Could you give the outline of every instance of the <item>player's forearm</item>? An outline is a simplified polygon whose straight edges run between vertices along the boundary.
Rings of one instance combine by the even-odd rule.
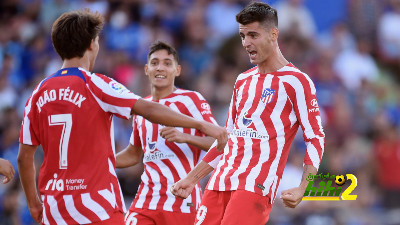
[[[133,113],[142,116],[153,123],[163,124],[161,125],[176,127],[194,128],[202,131],[202,122],[194,119],[190,117],[174,111],[171,109],[163,105],[157,103],[151,102],[144,100],[138,100],[135,105],[133,109]]]
[[[205,162],[201,160],[195,167],[192,171],[190,171],[186,178],[189,181],[193,184],[199,183],[198,182],[212,171],[215,169]]]
[[[33,151],[20,146],[20,151],[17,158],[19,174],[21,183],[27,200],[28,207],[34,206],[37,202],[41,202],[37,193],[36,182],[36,172],[34,164],[34,149]],[[21,147],[22,148],[26,151],[21,151]],[[33,152],[28,152],[31,151]]]
[[[141,154],[140,156],[130,149],[129,146],[123,150],[116,155],[116,168],[124,168],[128,167],[133,166],[140,162],[141,158]]]
[[[316,175],[318,170],[313,166],[311,165],[304,165],[303,169],[303,173],[301,182],[299,186],[300,187],[304,189],[306,189],[306,188],[308,184],[307,178],[310,174],[312,175]]]
[[[216,139],[212,137],[208,136],[204,136],[204,137],[197,136],[186,134],[187,135],[186,139],[186,143],[187,143],[191,145],[195,146],[203,150],[208,151]]]

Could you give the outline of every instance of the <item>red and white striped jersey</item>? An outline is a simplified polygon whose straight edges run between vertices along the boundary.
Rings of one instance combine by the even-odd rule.
[[[192,213],[196,212],[201,200],[201,189],[198,183],[195,189],[189,197],[184,200],[177,198],[169,191],[171,186],[176,182],[185,177],[206,153],[198,148],[185,143],[179,143],[169,142],[160,136],[159,131],[164,126],[152,123],[141,116],[135,115],[133,121],[133,130],[130,141],[131,144],[142,148],[144,152],[144,171],[141,177],[142,182],[139,187],[130,209],[141,208],[155,210],[162,210],[175,212]],[[201,94],[188,90],[179,89],[157,102],[167,106],[176,111],[200,120],[204,120],[214,124],[217,124],[211,113],[210,106]],[[199,136],[205,135],[196,129],[184,128],[175,128],[180,131],[189,134]],[[150,95],[146,100],[153,101]]]
[[[125,207],[122,194],[115,171],[114,131],[112,123],[114,115],[129,120],[132,107],[140,97],[132,93],[123,86],[107,76],[91,73],[81,68],[64,68],[45,79],[38,85],[27,102],[20,134],[20,143],[31,145],[42,145],[44,152],[44,160],[40,169],[38,186],[43,203],[43,224],[85,224],[108,219],[116,211],[125,211]]]
[[[264,196],[268,195],[273,203],[287,159],[291,144],[300,125],[303,131],[307,148],[304,160],[305,164],[312,165],[318,169],[323,153],[325,136],[322,128],[320,114],[317,102],[315,86],[309,77],[291,64],[284,67],[275,72],[261,75],[257,66],[239,75],[236,81],[226,124],[230,136],[222,156],[217,152],[214,144],[203,160],[216,168],[208,184],[206,189],[219,191],[238,190],[247,190]]]

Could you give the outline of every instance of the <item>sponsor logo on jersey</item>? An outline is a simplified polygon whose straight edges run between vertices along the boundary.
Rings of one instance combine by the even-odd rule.
[[[201,104],[201,108],[202,108],[206,110],[210,110],[211,108],[209,104],[207,103],[203,103]]]
[[[312,99],[311,102],[311,106],[316,107],[318,107],[317,99]]]
[[[202,116],[203,115],[212,114],[211,111],[201,111]]]
[[[266,134],[262,134],[257,131],[250,128],[246,129],[233,129],[231,134],[232,134],[237,137],[246,137],[256,139],[267,139],[270,137]]]
[[[247,127],[252,123],[252,119],[250,118],[246,118],[246,116],[248,112],[245,112],[245,113],[242,119],[243,125]]]
[[[161,160],[166,159],[174,158],[176,156],[173,154],[167,154],[157,149],[153,150],[155,151],[149,151],[145,152],[144,157],[144,162],[148,162]]]
[[[273,101],[276,91],[270,88],[265,88],[263,91],[261,98],[261,101],[265,104],[267,104]]]
[[[317,99],[312,99],[310,103],[312,107],[315,107],[308,110],[310,112],[308,113],[317,112],[319,111],[318,102],[317,104]]]
[[[109,84],[111,88],[119,94],[123,94],[121,93],[126,92],[129,90],[121,84],[113,80],[113,82],[112,80]]]
[[[54,190],[58,191],[71,190],[71,191],[78,190],[83,190],[87,189],[87,185],[84,185],[85,179],[65,179],[65,183],[63,179],[57,179],[58,176],[56,172],[53,176],[54,179],[50,179],[47,183],[45,190],[56,191]]]
[[[258,131],[251,128],[247,128],[243,129],[233,129],[231,134],[237,137],[245,137],[257,139],[265,139],[270,137],[266,134],[262,134],[258,132]],[[245,127],[246,127],[250,126],[253,122],[252,118],[248,118],[245,116],[249,113],[247,112],[245,112],[242,118],[242,122]]]
[[[156,148],[156,143],[158,142],[154,142],[150,141],[149,137],[147,140],[148,147],[149,145],[150,152],[154,152],[156,150],[155,146]]]
[[[205,110],[201,111],[202,116],[203,115],[212,114],[211,112],[211,108],[209,104],[207,103],[202,103],[201,106],[202,110],[203,109]]]
[[[148,139],[147,138],[147,143],[149,151],[146,151],[145,155],[144,153],[144,161],[147,162],[159,160],[170,158],[172,158],[176,155],[172,154],[166,154],[162,152],[158,149],[157,150],[156,145],[157,141],[153,142]]]

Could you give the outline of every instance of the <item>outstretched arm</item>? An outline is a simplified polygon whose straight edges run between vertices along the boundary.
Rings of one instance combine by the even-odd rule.
[[[2,159],[0,157],[0,175],[4,175],[5,176],[3,180],[3,184],[7,183],[12,180],[13,177],[15,173],[15,171],[12,165],[8,160]]]
[[[37,187],[36,182],[36,172],[34,164],[34,154],[38,146],[36,146],[21,144],[19,146],[19,152],[17,160],[18,160],[18,168],[22,185],[27,201],[28,207],[32,217],[37,223],[41,223],[42,219],[42,214],[43,208],[42,203],[38,195]]]
[[[142,160],[143,153],[142,149],[139,147],[129,144],[127,147],[116,155],[116,168],[124,168],[129,167],[135,165],[140,162],[141,158]]]
[[[225,128],[211,124],[211,123],[194,119],[193,118],[174,111],[166,106],[156,103],[140,99],[139,98],[135,104],[132,109],[132,113],[134,113],[142,116],[146,119],[154,123],[162,124],[168,126],[191,128],[198,129],[204,133],[217,139],[218,141],[217,149],[222,150],[225,146],[228,139],[228,134]]]
[[[202,137],[200,136],[191,135],[186,133],[183,133],[172,127],[165,127],[160,130],[160,135],[165,139],[170,142],[182,143],[186,143],[197,147],[203,150],[208,151],[208,150],[214,142],[215,138],[207,136]]]
[[[214,168],[205,162],[201,160],[199,164],[196,165],[196,166],[187,176],[171,186],[171,190],[170,188],[171,193],[180,198],[184,199],[186,198],[192,193],[193,189],[197,183],[214,169]]]

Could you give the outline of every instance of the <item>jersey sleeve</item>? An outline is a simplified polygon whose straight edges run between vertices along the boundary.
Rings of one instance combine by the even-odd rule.
[[[137,147],[141,147],[141,142],[138,127],[137,119],[137,115],[135,115],[132,122],[132,131],[130,139],[130,144]]]
[[[100,106],[105,112],[109,112],[121,118],[128,119],[131,117],[131,110],[134,105],[140,96],[134,94],[121,84],[111,78],[101,74],[93,74],[93,73],[89,75],[90,79],[87,81],[87,85],[92,94]]]
[[[202,160],[207,163],[214,168],[216,168],[222,156],[223,152],[224,151],[218,152],[216,146],[217,148],[217,140],[214,141],[214,142],[207,153]]]
[[[196,97],[195,97],[192,99],[194,104],[190,107],[194,110],[189,110],[195,112],[193,111],[199,112],[192,115],[196,119],[203,120],[211,123],[215,125],[219,125],[218,124],[212,114],[211,108],[209,103],[206,100],[201,94],[196,92]]]
[[[21,127],[20,132],[19,142],[23,144],[30,145],[40,145],[40,142],[38,136],[38,125],[36,120],[34,119],[38,117],[36,107],[36,105],[32,105],[32,100],[35,96],[40,86],[40,83],[33,92],[32,94],[27,101],[26,105],[25,106],[24,114]]]
[[[323,129],[321,121],[320,113],[317,101],[316,91],[313,81],[305,74],[302,76],[297,76],[296,79],[292,79],[290,83],[284,83],[288,92],[289,98],[291,99],[294,109],[295,114],[303,131],[303,135],[306,146],[306,153],[304,159],[304,165],[312,165],[318,169],[321,161],[324,150],[325,135]]]

